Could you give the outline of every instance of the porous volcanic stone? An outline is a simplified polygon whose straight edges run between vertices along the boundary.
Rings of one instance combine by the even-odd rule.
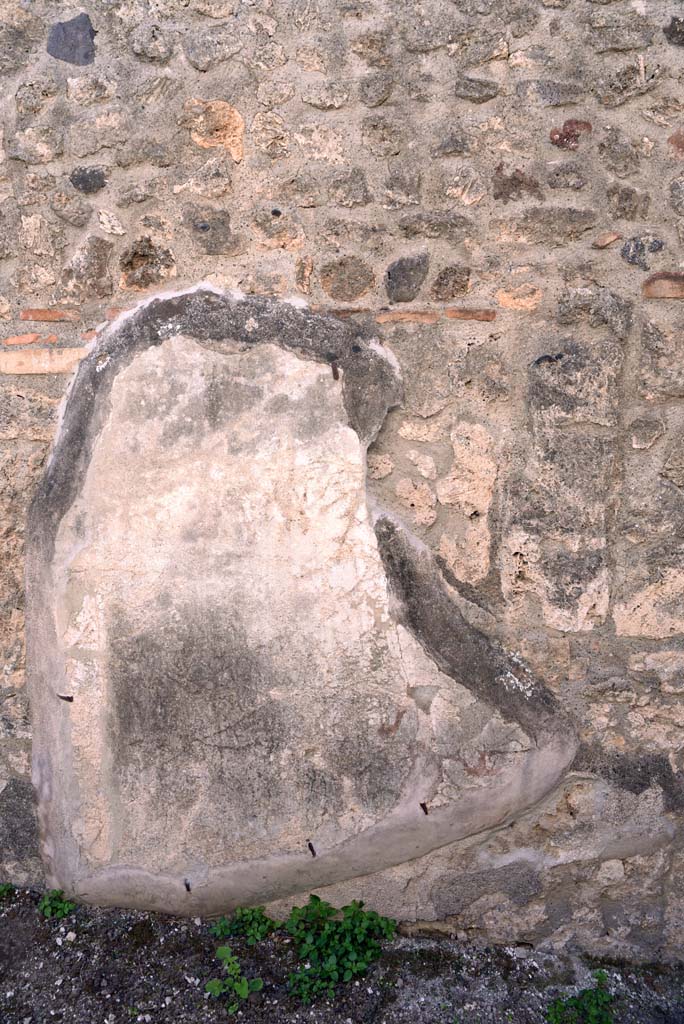
[[[77,167],[70,174],[69,179],[74,187],[78,190],[86,194],[91,194],[99,191],[105,187],[107,183],[106,175],[102,168],[94,167]]]
[[[429,266],[429,256],[425,253],[402,258],[394,262],[388,267],[385,277],[385,285],[388,296],[391,302],[407,302],[413,300],[417,295],[426,277]]]
[[[371,267],[360,258],[351,256],[342,258],[324,265],[321,270],[321,282],[324,289],[331,297],[339,301],[352,301],[364,294],[374,285],[375,280]]]

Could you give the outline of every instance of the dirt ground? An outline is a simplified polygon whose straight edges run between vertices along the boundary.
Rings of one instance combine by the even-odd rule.
[[[523,948],[482,948],[446,939],[400,937],[388,944],[384,955],[361,982],[341,986],[335,999],[303,1007],[287,993],[287,975],[296,961],[290,941],[279,933],[250,949],[242,939],[229,940],[246,976],[263,978],[263,991],[252,995],[234,1019],[243,1024],[303,1022],[318,1024],[544,1024],[550,1001],[592,984],[592,971],[603,966],[616,999],[614,1024],[684,1024],[684,966],[600,964],[577,956],[549,954]],[[39,894],[23,889],[0,903],[0,1024],[132,1024],[229,1022],[224,1003],[204,994],[205,982],[220,973],[214,950],[220,943],[211,935],[208,923],[133,912],[96,910],[79,906],[63,920],[45,920],[37,910]]]

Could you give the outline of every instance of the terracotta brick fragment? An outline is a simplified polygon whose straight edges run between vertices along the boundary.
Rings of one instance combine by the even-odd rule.
[[[592,248],[599,249],[604,249],[608,247],[621,239],[622,235],[616,232],[606,232],[595,239],[592,243]]]
[[[54,322],[77,322],[80,318],[80,314],[78,310],[58,307],[51,307],[49,308],[28,308],[21,311],[20,318],[23,321]]]
[[[411,322],[429,324],[433,324],[439,321],[440,317],[440,312],[421,310],[398,310],[396,311],[388,311],[379,313],[375,318],[377,323],[381,324],[391,322]]]
[[[660,272],[650,276],[644,283],[642,287],[643,298],[668,299],[684,299],[684,272]]]
[[[684,132],[680,129],[674,132],[667,140],[671,148],[672,153],[676,158],[680,159],[684,158]]]
[[[469,308],[450,307],[445,310],[446,317],[450,319],[465,320],[492,321],[496,319],[496,311],[492,309],[476,308]]]
[[[343,308],[328,310],[323,310],[323,307],[317,307],[321,310],[329,312],[338,319],[347,319],[354,315],[367,314],[371,311],[366,308],[359,307],[353,308]]]
[[[52,334],[43,336],[37,333],[26,333],[26,334],[11,336],[7,338],[3,339],[3,344],[14,346],[34,344],[39,341],[46,343],[53,343],[58,340],[57,335]]]
[[[40,335],[36,333],[29,333],[21,335],[16,335],[3,339],[3,344],[8,345],[21,345],[32,344],[40,338]]]
[[[0,352],[0,374],[19,375],[61,373],[71,373],[87,352],[87,348],[63,348],[61,349],[35,349]]]

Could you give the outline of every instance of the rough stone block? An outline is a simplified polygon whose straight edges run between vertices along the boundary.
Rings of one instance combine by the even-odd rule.
[[[38,793],[41,842],[49,883],[90,901],[197,914],[266,901],[377,872],[504,821],[539,800],[563,776],[577,745],[556,700],[517,660],[464,620],[431,555],[379,507],[371,514],[366,492],[366,448],[401,393],[394,357],[343,323],[266,299],[234,299],[201,290],[151,302],[103,333],[75,377],[50,463],[31,507],[28,528],[28,669],[34,729],[33,777]],[[481,509],[489,498],[453,475],[439,499]],[[492,442],[465,423],[453,438],[461,461],[472,443],[490,464]],[[468,764],[487,764],[486,772],[470,772]]]

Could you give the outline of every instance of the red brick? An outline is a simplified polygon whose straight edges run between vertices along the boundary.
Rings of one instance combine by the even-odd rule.
[[[43,336],[37,333],[26,333],[28,334],[16,335],[3,339],[3,344],[12,346],[19,345],[26,345],[33,344],[39,341],[46,343],[53,343],[58,340],[57,335],[52,334]]]
[[[22,310],[19,318],[23,321],[56,322],[75,322],[80,319],[80,315],[78,311],[74,309],[55,307],[48,308],[30,308]]]
[[[381,324],[395,322],[411,322],[427,324],[435,324],[440,318],[440,313],[435,311],[407,310],[393,310],[379,313],[375,318],[377,323]]]
[[[644,283],[642,287],[643,298],[668,299],[684,299],[684,273],[678,272],[660,272],[650,276]]]
[[[623,237],[622,235],[616,232],[606,232],[595,239],[592,243],[592,248],[599,249],[605,249]]]
[[[452,307],[445,310],[446,317],[450,319],[464,320],[493,321],[496,317],[496,311],[492,309],[478,308],[466,308]]]

